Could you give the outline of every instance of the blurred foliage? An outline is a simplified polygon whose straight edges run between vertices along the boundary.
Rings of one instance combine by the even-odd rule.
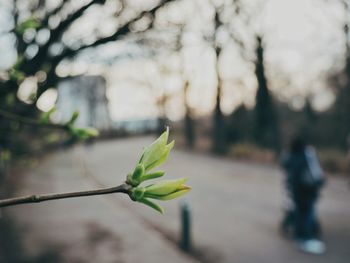
[[[236,144],[231,147],[229,152],[229,156],[239,159],[249,160],[253,161],[262,162],[269,162],[276,161],[276,155],[272,150],[266,149],[261,148],[254,144],[250,143],[238,143],[240,144]]]
[[[322,165],[324,169],[328,171],[333,173],[350,174],[350,166],[349,157],[348,157],[342,152],[336,149],[320,149],[318,152],[319,157]]]
[[[33,17],[30,17],[24,21],[16,26],[15,31],[16,32],[21,35],[23,35],[24,34],[26,30],[31,29],[36,29],[40,27],[40,21],[39,21]]]
[[[39,118],[39,122],[43,124],[49,124],[50,122],[50,118],[55,111],[56,111],[56,107],[51,108],[49,111],[46,112],[43,112]]]
[[[79,19],[85,16],[87,10],[95,6],[109,4],[104,0],[97,0],[85,1],[72,5],[72,1],[58,1],[54,3],[33,0],[26,3],[22,1],[9,1],[11,6],[9,10],[12,14],[12,28],[7,32],[2,32],[3,35],[7,35],[15,38],[15,45],[8,48],[15,49],[17,56],[16,62],[9,68],[0,74],[0,110],[4,111],[19,117],[19,119],[9,119],[4,116],[0,115],[0,155],[3,161],[28,156],[35,152],[39,152],[46,148],[53,148],[60,145],[69,145],[75,142],[98,136],[97,130],[90,128],[75,127],[75,122],[78,116],[76,111],[68,122],[58,125],[51,122],[51,116],[55,109],[42,113],[37,109],[36,104],[44,92],[50,88],[56,88],[61,79],[56,70],[62,61],[70,61],[86,49],[91,48],[121,39],[129,34],[135,34],[139,31],[130,27],[136,22],[145,18],[154,19],[155,12],[173,0],[166,0],[143,6],[146,10],[138,9],[125,3],[121,4],[120,9],[113,15],[123,17],[122,21],[110,35],[106,36],[96,31],[92,41],[85,42],[80,39],[72,39],[74,45],[68,45],[64,41],[64,36]],[[21,86],[29,77],[35,87],[29,97],[25,99],[18,97],[18,93]],[[48,32],[47,40],[40,40],[40,32]],[[58,21],[56,26],[49,25],[52,20]],[[20,121],[24,119],[29,120],[30,123]],[[139,30],[143,32],[149,28],[143,28]],[[35,48],[36,52],[29,53]],[[58,52],[51,52],[54,48]],[[28,38],[29,34],[33,37]],[[57,49],[58,44],[61,48]],[[148,27],[152,26],[151,22]]]

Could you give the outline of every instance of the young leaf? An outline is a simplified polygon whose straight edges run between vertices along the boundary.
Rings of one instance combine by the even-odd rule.
[[[47,124],[50,123],[50,118],[52,114],[56,111],[56,107],[51,108],[48,112],[41,113],[43,114],[40,117],[39,122],[43,124]]]
[[[149,180],[162,177],[165,173],[164,171],[157,171],[157,172],[146,174],[143,175],[141,179],[143,181]]]
[[[164,209],[160,206],[158,204],[154,203],[151,201],[145,198],[142,199],[138,202],[140,202],[154,209],[162,214],[164,213]]]
[[[187,180],[187,178],[179,178],[181,179],[171,180],[161,181],[146,187],[146,193],[153,195],[166,195],[174,192],[180,188]]]

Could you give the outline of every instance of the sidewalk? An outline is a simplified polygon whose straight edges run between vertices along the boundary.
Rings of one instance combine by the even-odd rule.
[[[275,166],[239,161],[175,150],[171,154],[163,169],[167,171],[166,178],[189,177],[188,184],[192,186],[191,192],[178,201],[167,202],[161,203],[167,211],[163,216],[159,216],[151,210],[123,199],[125,206],[143,220],[162,227],[162,232],[176,235],[179,230],[179,204],[186,199],[191,208],[193,244],[208,262],[237,263],[338,263],[347,263],[350,258],[350,203],[350,191],[347,181],[343,178],[330,177],[323,191],[317,209],[323,228],[325,241],[327,245],[327,253],[321,256],[315,256],[303,253],[297,249],[293,242],[280,236],[278,226],[282,216],[283,184],[283,172]],[[93,175],[104,185],[112,185],[118,177],[120,181],[124,176],[134,165],[143,146],[147,145],[152,141],[152,137],[145,137],[126,140],[103,142],[90,148],[82,147],[76,149],[76,155],[85,162],[88,173]]]
[[[161,262],[177,263],[186,262],[196,262],[195,260],[179,251],[176,245],[164,238],[160,233],[149,228],[144,223],[121,204],[120,199],[129,199],[124,194],[109,196],[88,197],[54,201],[30,205],[25,205],[4,209],[6,213],[12,214],[20,227],[25,247],[31,257],[36,257],[45,253],[53,253],[62,258],[62,262],[102,262],[121,262],[148,262],[152,263]],[[36,193],[60,192],[91,189],[97,187],[82,175],[81,168],[77,162],[74,151],[67,151],[55,154],[47,158],[38,168],[23,175],[23,184],[18,195]],[[116,177],[115,183],[119,182]]]
[[[64,262],[124,262],[131,263],[196,262],[193,258],[180,252],[173,240],[177,240],[180,227],[179,204],[186,199],[191,208],[193,243],[200,255],[206,262],[227,263],[348,263],[350,256],[350,193],[347,182],[342,178],[330,178],[323,192],[318,208],[327,247],[327,254],[320,256],[305,254],[297,250],[294,243],[281,237],[278,232],[278,224],[281,217],[281,205],[283,192],[281,171],[274,166],[235,161],[174,150],[163,168],[167,171],[166,178],[187,177],[192,188],[191,192],[182,199],[162,203],[167,213],[161,215],[141,204],[132,202],[124,195],[113,195],[54,201],[47,203],[6,208],[6,212],[14,214],[21,227],[26,246],[32,255],[37,255],[45,249],[59,250],[64,256]],[[42,161],[37,168],[23,175],[22,194],[83,190],[102,186],[113,186],[125,180],[125,176],[134,166],[143,147],[152,141],[151,137],[126,139],[100,142],[89,147],[79,146],[65,152],[59,152]]]

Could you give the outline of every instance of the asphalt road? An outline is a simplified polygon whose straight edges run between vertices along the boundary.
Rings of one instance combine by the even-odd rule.
[[[280,236],[278,232],[278,224],[282,214],[283,191],[282,186],[282,172],[275,166],[236,161],[176,150],[171,154],[163,169],[167,171],[166,178],[189,177],[188,184],[192,186],[192,191],[182,199],[163,203],[166,210],[165,215],[161,215],[140,204],[132,202],[125,196],[116,194],[102,197],[78,198],[74,200],[51,201],[47,203],[6,208],[5,212],[14,216],[24,234],[23,240],[26,248],[31,255],[39,255],[45,249],[51,249],[60,254],[65,262],[194,262],[199,261],[214,262],[261,263],[324,262],[331,263],[350,262],[350,191],[345,180],[341,178],[330,178],[318,206],[318,212],[324,231],[324,238],[327,245],[327,254],[320,256],[309,255],[299,251],[293,242]],[[40,162],[39,166],[22,175],[23,183],[18,194],[53,192],[88,189],[99,186],[113,186],[125,180],[125,175],[133,168],[143,147],[152,141],[152,136],[100,142],[90,146],[78,146],[73,149],[52,154]],[[196,252],[194,256],[185,255],[178,248],[176,243],[180,237],[180,206],[184,201],[190,206],[192,222],[192,243]]]

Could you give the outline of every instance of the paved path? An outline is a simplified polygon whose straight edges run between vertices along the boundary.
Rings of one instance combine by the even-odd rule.
[[[185,198],[192,208],[193,228],[193,243],[201,253],[201,259],[210,262],[264,263],[349,262],[350,258],[350,192],[345,180],[335,178],[330,180],[324,192],[319,208],[319,213],[324,229],[328,252],[320,257],[305,254],[297,250],[292,242],[279,236],[277,226],[281,216],[282,191],[281,186],[281,171],[275,167],[271,166],[239,162],[174,150],[164,168],[168,178],[187,176],[193,189]],[[143,205],[131,202],[124,195],[113,195],[103,197],[79,198],[71,201],[63,200],[42,204],[23,206],[6,210],[15,215],[23,229],[27,246],[32,254],[38,254],[43,247],[59,247],[63,252],[66,262],[197,262],[194,258],[180,253],[172,241],[178,239],[179,227],[179,201],[163,203],[167,213],[163,217]],[[137,138],[103,142],[87,147],[80,146],[68,151],[57,153],[47,158],[34,170],[27,173],[21,193],[65,191],[85,189],[99,185],[111,186],[120,183],[134,165],[143,146],[153,141],[151,137]]]

